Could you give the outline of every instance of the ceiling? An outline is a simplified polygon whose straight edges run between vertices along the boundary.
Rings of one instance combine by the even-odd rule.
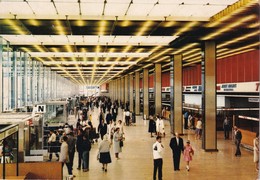
[[[201,45],[203,41],[214,40],[217,44],[217,58],[219,59],[241,53],[259,49],[260,24],[259,19],[259,4],[257,0],[156,0],[0,0],[0,35],[10,42],[11,46],[15,49],[29,53],[32,59],[43,62],[43,64],[59,74],[78,84],[85,85],[100,85],[120,76],[147,68],[153,73],[153,63],[162,63],[162,72],[169,71],[170,55],[183,54],[183,66],[192,66],[201,61]]]

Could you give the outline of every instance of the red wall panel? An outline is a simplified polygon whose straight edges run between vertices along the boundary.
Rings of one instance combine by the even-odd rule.
[[[149,83],[148,81],[149,87],[149,88],[153,88],[154,86],[154,75],[150,75],[149,78]]]
[[[232,65],[232,58],[228,58],[226,61],[226,65],[225,78],[225,82],[228,83],[232,82],[232,68],[233,70]]]
[[[140,89],[143,88],[143,84],[142,80],[144,79],[140,79],[139,83],[140,87]]]
[[[169,87],[170,85],[170,72],[166,72],[162,73],[162,87]]]

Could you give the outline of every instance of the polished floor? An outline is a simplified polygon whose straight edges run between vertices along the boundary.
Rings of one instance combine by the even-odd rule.
[[[201,140],[195,140],[194,132],[191,130],[186,131],[184,136],[182,136],[184,140],[189,139],[195,151],[195,154],[191,163],[189,172],[186,171],[184,159],[182,157],[181,160],[180,171],[174,171],[173,166],[172,153],[169,144],[171,136],[169,123],[168,120],[165,124],[166,133],[166,137],[162,139],[162,143],[165,147],[163,158],[163,180],[170,180],[174,179],[179,180],[185,179],[200,180],[246,180],[255,180],[259,178],[259,174],[255,170],[255,166],[253,162],[253,152],[245,149],[241,148],[242,156],[240,157],[235,157],[235,146],[231,140],[224,140],[222,132],[218,132],[218,139],[217,144],[219,152],[205,152],[201,147]],[[93,144],[90,154],[90,168],[89,172],[84,172],[81,170],[77,170],[78,157],[76,152],[74,161],[73,174],[77,176],[73,179],[108,180],[153,180],[153,168],[152,145],[155,141],[155,138],[151,138],[148,132],[148,120],[146,124],[139,116],[137,120],[136,126],[124,127],[126,139],[124,143],[123,152],[119,155],[121,159],[117,160],[114,158],[113,148],[111,148],[112,163],[108,165],[108,172],[102,172],[102,165],[96,160],[98,149],[97,151],[98,143]],[[98,113],[98,109],[95,109],[93,113],[93,121],[95,127],[98,123],[97,117]],[[69,124],[74,124],[74,117],[71,115]],[[63,172],[65,180],[67,174],[67,170],[65,166]],[[123,116],[120,109],[118,119]]]

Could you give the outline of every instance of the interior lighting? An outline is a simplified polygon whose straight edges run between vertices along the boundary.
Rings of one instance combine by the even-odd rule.
[[[192,43],[188,45],[183,47],[183,48],[180,49],[176,51],[175,50],[173,54],[177,54],[181,53],[186,50],[189,49],[193,48],[195,46],[200,45],[197,43]]]
[[[166,21],[163,23],[163,27],[174,27],[172,26],[179,24],[175,21]]]
[[[63,25],[62,25],[60,20],[55,20],[55,25],[52,27],[55,27],[57,31],[58,34],[61,35],[66,35]]]
[[[99,26],[98,35],[105,35],[107,22],[108,21],[102,20],[99,22]]]
[[[219,55],[217,59],[220,59],[228,57],[239,54],[251,51],[256,50],[253,48],[249,48],[251,49],[242,50],[241,52],[241,50],[237,52],[232,53],[227,55],[220,56]]]
[[[163,57],[158,60],[154,61],[154,63],[158,63],[159,62],[164,61],[164,60],[169,58],[170,57],[166,56],[164,57]]]
[[[148,63],[149,62],[164,54],[170,52],[168,51],[173,51],[173,49],[172,48],[168,48],[163,51],[148,59]]]
[[[259,35],[260,33],[260,32],[258,29],[257,31],[247,34],[244,35],[236,38],[232,40],[230,40],[217,46],[217,48],[221,48],[221,47],[229,45],[240,41],[244,40],[253,36]]]
[[[257,48],[255,47],[260,45],[260,42],[256,42],[256,43],[249,45],[238,48],[231,50],[226,51],[228,52],[219,53],[218,56],[226,55],[227,54],[234,52],[238,52],[243,50],[253,48]]]
[[[120,24],[119,22],[119,26],[123,27],[127,27],[131,25],[132,24],[131,21],[127,20],[122,21]]]
[[[184,56],[183,60],[187,60],[194,57],[199,56],[201,56],[201,52],[197,52],[199,53],[195,53],[189,56]]]
[[[181,34],[190,30],[195,26],[199,24],[199,22],[195,21],[191,22],[189,22],[183,27],[175,31],[177,32],[176,33],[172,35],[175,36],[180,36]]]
[[[194,64],[200,62],[201,62],[201,58],[200,60],[189,62],[191,63],[186,63],[182,66],[186,67],[184,66],[190,66],[188,65]]]
[[[236,21],[232,23],[227,25],[228,26],[223,27],[217,31],[210,34],[205,37],[204,37],[200,40],[208,40],[213,38],[219,35],[223,34],[223,33],[233,29],[241,25],[242,24],[247,23],[245,22],[250,21],[256,18],[256,16],[254,15],[249,15],[251,16],[247,16],[243,18],[242,18],[238,21]]]
[[[16,23],[18,22],[15,20],[7,19],[3,20],[12,27],[16,32],[16,34],[24,35],[28,34],[26,30],[23,29],[23,27]]]
[[[152,21],[146,21],[136,34],[136,36],[143,36],[146,32],[146,31],[150,29],[150,27],[155,23]]]

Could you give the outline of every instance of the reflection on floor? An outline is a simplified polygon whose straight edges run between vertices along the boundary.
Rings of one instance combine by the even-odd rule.
[[[201,149],[201,140],[195,140],[194,132],[191,130],[186,131],[184,136],[182,136],[184,142],[189,139],[195,151],[195,154],[191,163],[189,172],[186,171],[183,156],[181,159],[180,171],[174,171],[173,166],[172,153],[169,144],[171,136],[169,123],[165,121],[166,127],[166,137],[161,140],[165,147],[163,163],[163,180],[170,180],[174,179],[179,180],[185,179],[200,180],[204,179],[209,180],[213,179],[228,180],[253,180],[258,179],[258,172],[255,171],[253,160],[253,152],[245,149],[241,148],[242,156],[240,157],[235,157],[235,146],[231,140],[224,140],[223,136],[223,132],[218,132],[218,143],[217,141],[218,152],[206,152]],[[97,143],[93,144],[90,154],[90,168],[89,172],[84,172],[81,170],[77,170],[78,157],[76,152],[74,161],[73,174],[77,176],[73,179],[81,180],[85,179],[96,180],[151,180],[153,176],[152,144],[155,142],[155,138],[151,138],[148,132],[148,120],[146,124],[140,117],[137,117],[137,122],[135,126],[124,127],[126,140],[124,144],[123,151],[120,155],[121,160],[116,160],[113,152],[113,148],[111,148],[112,163],[108,165],[108,172],[102,172],[102,165],[97,160]],[[96,108],[92,115],[94,126],[97,127],[98,123],[97,117],[98,111]],[[66,166],[63,168],[64,180],[67,175],[67,171]],[[120,109],[118,119],[123,116]],[[69,124],[73,123],[72,119]]]

